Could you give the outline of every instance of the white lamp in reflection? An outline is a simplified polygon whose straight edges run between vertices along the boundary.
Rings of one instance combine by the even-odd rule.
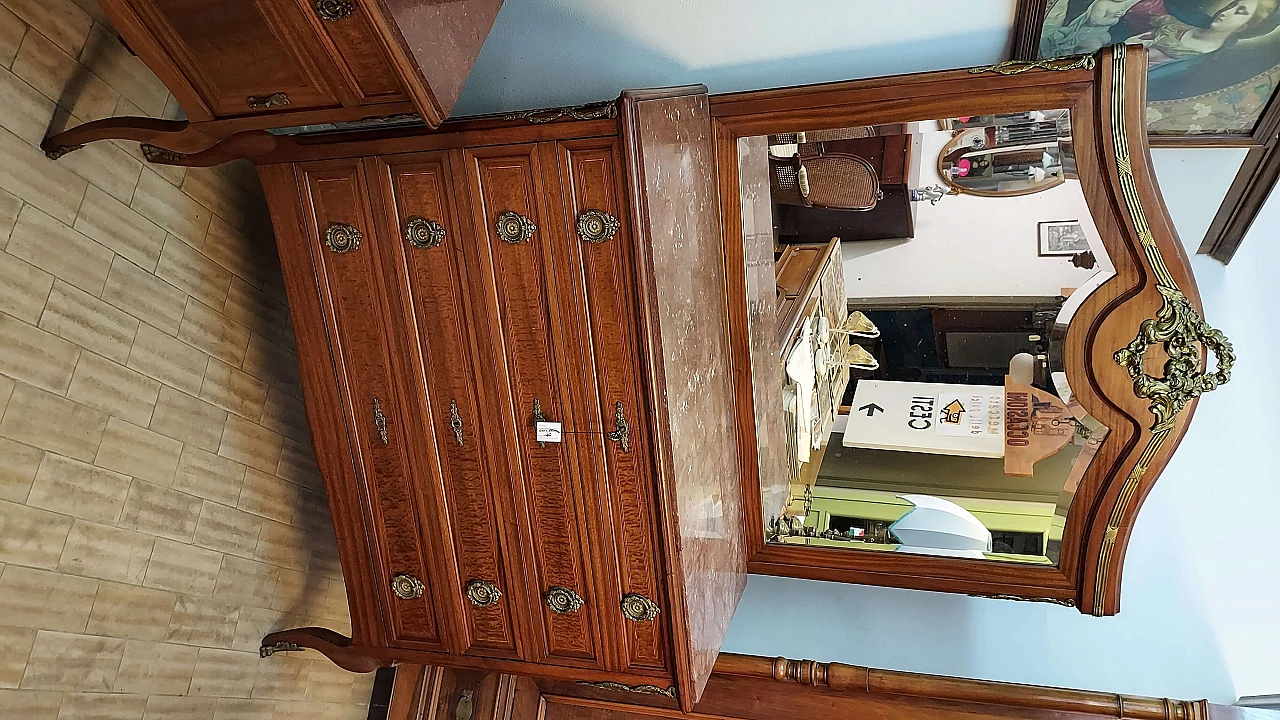
[[[1036,363],[1036,358],[1032,355],[1026,352],[1017,354],[1010,360],[1009,370],[1009,374],[1013,383],[1025,385],[1031,385],[1034,381],[1034,375]]]
[[[896,552],[943,556],[982,559],[992,546],[991,532],[971,513],[962,507],[948,500],[929,495],[907,494],[898,496],[912,503],[914,507],[891,525],[888,529],[901,543]]]

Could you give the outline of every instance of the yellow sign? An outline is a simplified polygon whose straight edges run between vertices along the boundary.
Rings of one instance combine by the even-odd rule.
[[[939,419],[942,422],[957,425],[961,423],[962,416],[965,411],[965,407],[958,399],[954,399],[951,403],[942,408],[943,412]]]

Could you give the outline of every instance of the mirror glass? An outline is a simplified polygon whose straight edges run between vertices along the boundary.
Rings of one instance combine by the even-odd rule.
[[[774,543],[1044,564],[1058,563],[1062,536],[1074,493],[1107,431],[1074,400],[1065,367],[1067,326],[1090,293],[1113,274],[1075,173],[1069,111],[1053,109],[865,127],[811,130],[739,140],[744,199],[759,187],[759,202],[744,202],[744,238],[767,244],[765,215],[771,224],[775,318],[768,344],[753,342],[753,376],[781,393],[756,395],[762,454],[786,455],[781,478],[761,470],[767,539]]]

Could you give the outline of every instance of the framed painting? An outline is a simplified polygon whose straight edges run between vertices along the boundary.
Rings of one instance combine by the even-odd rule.
[[[1090,251],[1090,245],[1081,223],[1075,219],[1068,221],[1051,221],[1038,223],[1039,256],[1072,256]]]
[[[1263,146],[1280,130],[1280,106],[1273,101],[1280,74],[1280,0],[1021,0],[1014,44],[1014,58],[1032,59],[1090,53],[1116,43],[1144,44],[1149,50],[1147,123],[1152,146]]]

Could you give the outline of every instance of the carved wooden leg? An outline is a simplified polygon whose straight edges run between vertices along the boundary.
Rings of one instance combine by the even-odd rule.
[[[141,147],[146,159],[153,163],[192,167],[210,167],[237,159],[246,158],[250,159],[269,153],[283,141],[270,133],[261,130],[238,133],[228,137],[199,152],[189,153],[176,152],[144,142]]]
[[[392,664],[364,654],[357,649],[351,647],[351,639],[331,630],[315,627],[305,627],[271,633],[263,638],[259,656],[266,658],[277,652],[295,651],[306,648],[313,649],[324,655],[335,664],[344,669],[353,672],[367,673]]]
[[[91,142],[114,139],[119,140],[132,140],[148,144],[157,144],[185,151],[201,151],[219,140],[197,128],[192,128],[186,120],[170,120],[136,117],[115,117],[85,123],[48,137],[41,143],[41,147],[51,159],[56,159]]]

